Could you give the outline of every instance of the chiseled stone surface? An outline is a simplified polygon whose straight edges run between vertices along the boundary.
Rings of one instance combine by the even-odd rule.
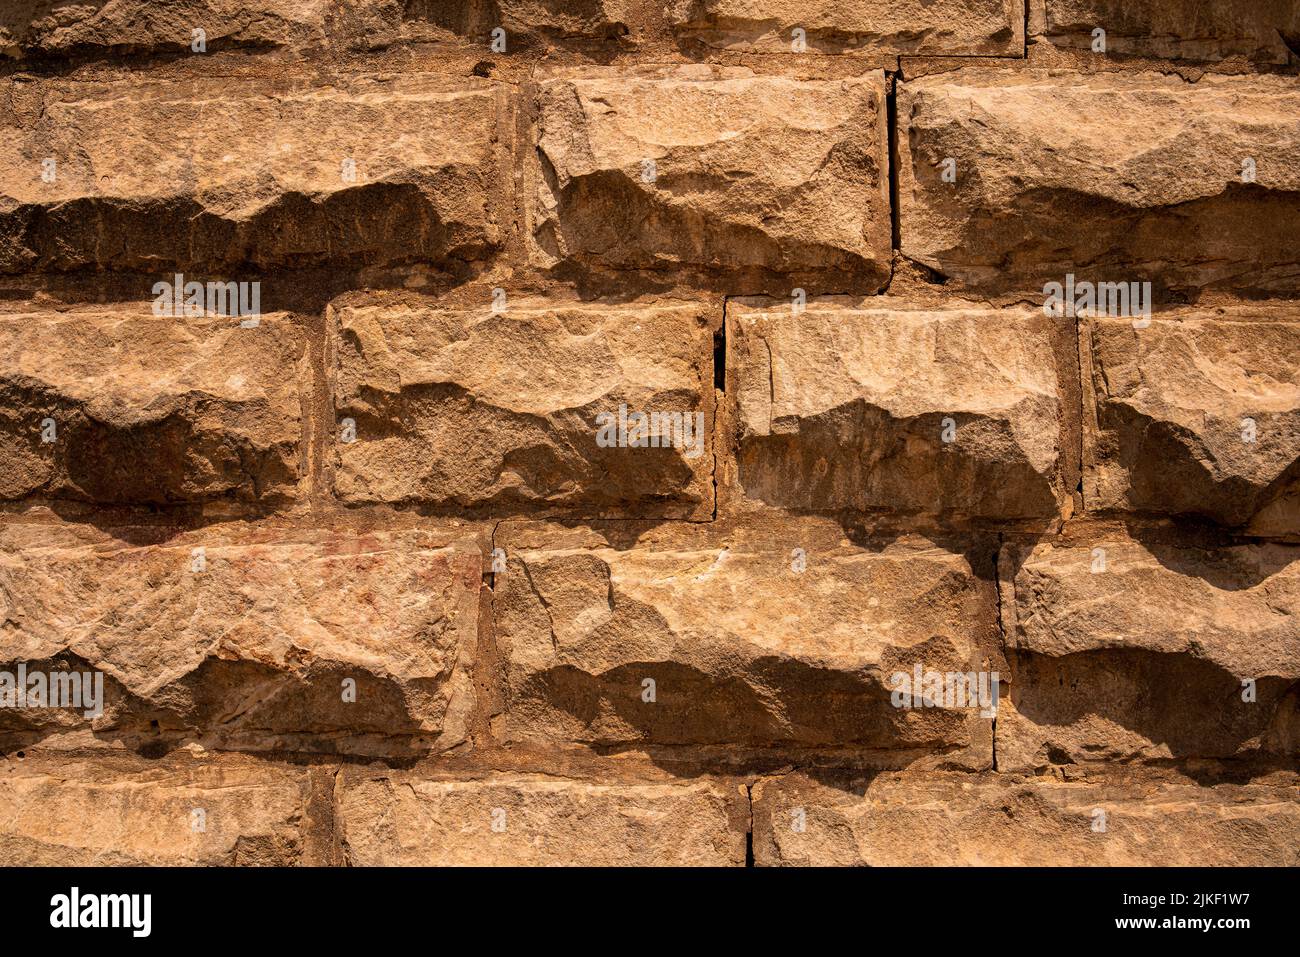
[[[143,53],[177,53],[196,56],[232,50],[311,58],[354,51],[375,52],[403,41],[489,45],[495,28],[506,30],[506,52],[514,56],[536,43],[617,42],[628,36],[645,16],[645,4],[635,0],[237,0],[123,0],[90,0],[73,4],[64,0],[9,0],[0,11],[0,55],[15,58],[102,57]],[[194,30],[202,28],[204,49],[197,51]],[[662,12],[652,16],[652,22],[662,22]]]
[[[903,82],[897,92],[900,228],[903,254],[952,279],[982,289],[1040,295],[1045,283],[1074,274],[1080,280],[1114,282],[1151,281],[1156,291],[1176,290],[1191,295],[1207,289],[1290,295],[1300,291],[1293,226],[1300,211],[1300,168],[1290,159],[1300,147],[1300,85],[1287,76],[1203,77],[1196,82],[1152,72],[1061,75],[1059,71],[967,67]],[[1254,160],[1254,181],[1242,182],[1245,159]],[[955,162],[955,183],[942,179],[949,161]],[[1068,131],[1069,149],[1062,148],[1063,130]]]
[[[1068,507],[1077,479],[1077,379],[1073,325],[1028,308],[992,309],[971,305],[929,309],[887,299],[828,299],[814,300],[798,313],[789,302],[733,301],[728,303],[729,394],[735,396],[739,426],[738,477],[746,495],[773,505],[802,510],[888,510],[1011,519],[1054,516]]]
[[[815,782],[799,774],[763,780],[754,786],[754,858],[757,865],[876,866],[1276,866],[1300,863],[1300,803],[1295,800],[1295,775],[1260,783],[1200,786],[1185,779],[1127,774],[1075,783],[1002,774],[884,774],[830,783]]]
[[[356,440],[336,444],[336,489],[344,502],[413,503],[437,508],[517,510],[583,517],[621,516],[709,519],[712,515],[714,397],[710,309],[691,303],[616,304],[509,300],[499,314],[487,303],[478,309],[360,299],[331,307],[336,420],[355,422]],[[631,448],[636,415],[651,416],[651,445]],[[619,445],[618,417],[628,420],[627,444]]]
[[[376,26],[375,16],[383,0],[169,0],[165,5],[147,0],[96,0],[72,4],[62,0],[10,0],[0,12],[0,53],[19,58],[32,55],[61,56],[94,53],[149,51],[188,51],[196,54],[229,47],[268,48],[321,46],[339,29],[362,31]],[[195,51],[195,29],[201,29],[204,51]],[[363,10],[372,16],[357,17]]]
[[[119,308],[117,312],[88,306],[68,311],[19,304],[0,315],[0,498],[51,497],[110,503],[170,504],[228,498],[276,502],[295,495],[303,470],[303,411],[301,393],[308,375],[302,331],[293,317],[280,313],[263,315],[256,327],[242,327],[239,317],[211,315],[178,318],[153,315],[147,303]]]
[[[702,778],[675,783],[586,780],[548,774],[500,773],[464,778],[409,771],[344,770],[336,789],[338,833],[347,861],[354,866],[574,866],[740,866],[744,864],[748,805],[743,787]]]
[[[157,741],[195,740],[207,746],[257,750],[294,749],[370,753],[439,750],[464,742],[474,695],[469,673],[477,641],[483,551],[471,529],[449,527],[371,533],[343,530],[289,531],[248,525],[177,534],[144,528],[100,532],[90,527],[10,523],[0,530],[0,619],[9,623],[0,634],[0,660],[11,673],[18,662],[43,663],[63,659],[73,671],[102,670],[108,699],[105,714],[93,723],[99,739],[149,743],[140,726],[155,720]],[[6,730],[42,734],[66,726],[67,713],[20,710],[2,712]],[[355,685],[354,701],[345,694],[349,678]]]
[[[1300,535],[1300,346],[1300,305],[1278,303],[1175,310],[1140,328],[1124,319],[1092,319],[1084,324],[1084,346],[1091,354],[1091,399],[1096,428],[1087,430],[1089,445],[1084,499],[1089,510],[1117,510],[1203,517],[1223,525],[1278,535]]]
[[[1024,8],[1019,0],[864,0],[673,0],[666,7],[677,34],[716,47],[772,53],[835,53],[862,52],[886,54],[979,55],[1023,56]],[[803,29],[804,50],[793,48],[794,29]]]
[[[719,745],[755,749],[847,749],[886,763],[939,762],[983,768],[991,762],[990,721],[973,708],[897,708],[891,703],[892,675],[913,670],[966,671],[997,669],[995,597],[990,568],[973,568],[967,556],[915,536],[858,545],[847,540],[837,523],[817,519],[778,519],[756,524],[628,526],[623,523],[571,528],[535,523],[505,523],[496,531],[495,544],[506,552],[506,570],[494,576],[495,629],[507,696],[501,731],[505,739],[609,745]]]
[[[1211,4],[1192,0],[1145,0],[1139,4],[1123,0],[1029,0],[1031,38],[1069,49],[1093,50],[1095,29],[1105,29],[1106,53],[1111,56],[1155,56],[1173,60],[1216,61],[1238,57],[1262,65],[1284,65],[1292,61],[1300,47],[1300,6],[1292,0],[1216,0]]]
[[[1300,2],[1256,0],[0,0],[0,865],[1298,865],[1300,828]],[[1047,311],[1050,290],[1087,283],[1113,308]],[[192,309],[158,310],[175,282]]]
[[[1300,678],[1300,546],[1261,544],[1209,549],[1132,540],[1117,532],[1080,541],[1005,546],[1000,557],[1003,627],[1010,670],[1010,694],[1001,699],[996,732],[999,769],[1035,768],[1050,765],[1300,754],[1300,702],[1293,687]]]
[[[0,758],[0,866],[290,866],[303,862],[304,851],[313,846],[314,825],[308,810],[311,790],[308,770],[235,756],[192,755],[181,752],[156,761],[123,754],[83,755],[48,752]]]
[[[153,272],[235,270],[237,280],[261,279],[263,270],[328,264],[356,266],[431,260],[453,271],[490,256],[501,240],[500,208],[506,197],[496,140],[506,95],[500,85],[485,79],[424,74],[339,76],[326,86],[243,75],[221,77],[191,73],[165,81],[128,71],[104,80],[41,79],[14,96],[0,118],[0,273],[98,268]],[[43,180],[43,157],[57,161],[53,182]]]
[[[686,273],[732,294],[761,292],[769,281],[874,293],[889,276],[891,253],[887,131],[884,77],[878,70],[850,79],[813,80],[757,75],[748,68],[692,65],[619,69],[588,67],[559,70],[543,78],[538,92],[537,168],[530,223],[539,263],[581,273],[642,269],[652,281],[668,283]]]
[[[506,49],[509,53],[522,38],[552,40],[616,40],[629,34],[629,21],[639,5],[638,0],[456,0],[407,0],[401,10],[403,33],[413,39],[436,38],[439,31],[488,44],[495,28],[506,30]]]

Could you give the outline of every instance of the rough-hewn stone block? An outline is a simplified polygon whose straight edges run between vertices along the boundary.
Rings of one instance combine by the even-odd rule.
[[[0,273],[73,270],[87,267],[155,272],[243,271],[229,278],[252,281],[261,270],[330,264],[346,266],[429,261],[453,271],[491,256],[500,239],[499,209],[506,197],[495,140],[505,95],[491,80],[423,75],[338,77],[327,87],[241,76],[152,80],[133,72],[106,81],[45,80],[24,88],[0,116]],[[55,161],[53,181],[44,180],[46,158]]]
[[[634,22],[641,27],[647,12],[634,0],[170,0],[164,5],[154,0],[95,0],[78,4],[62,0],[10,0],[0,11],[0,55],[15,57],[69,57],[160,52],[198,56],[231,49],[318,57],[339,50],[376,50],[402,41],[480,43],[488,53],[495,28],[505,29],[506,53],[513,56],[537,41],[613,41],[628,35]],[[203,50],[196,50],[195,29],[202,29]],[[662,14],[651,14],[653,23],[662,23]]]
[[[1063,282],[1070,273],[1085,281],[1152,281],[1157,296],[1173,289],[1189,295],[1208,288],[1287,293],[1300,292],[1300,257],[1294,241],[1294,224],[1300,214],[1300,169],[1292,158],[1300,147],[1300,85],[1282,76],[1204,77],[1195,83],[1156,73],[1063,74],[1046,70],[963,69],[903,82],[898,91],[899,193],[902,253],[947,277],[988,290],[1012,290],[1038,296],[1048,281]]]
[[[336,418],[355,422],[356,439],[337,445],[336,486],[343,501],[409,503],[452,509],[522,510],[590,517],[611,516],[705,518],[712,517],[713,341],[708,311],[701,306],[676,303],[621,305],[512,300],[497,314],[486,304],[478,309],[360,301],[333,306]],[[650,416],[645,447],[635,427],[638,415]],[[619,417],[629,421],[623,445],[617,433]]]
[[[1030,35],[1059,47],[1092,51],[1097,28],[1105,31],[1105,53],[1110,56],[1149,56],[1180,60],[1213,61],[1240,57],[1259,64],[1284,65],[1300,47],[1300,6],[1293,0],[1216,0],[1211,4],[1192,0],[1145,0],[1139,4],[1126,0],[1030,0]]]
[[[996,620],[991,568],[972,567],[969,557],[916,537],[853,545],[836,523],[813,519],[775,520],[759,525],[669,525],[629,527],[626,523],[571,529],[532,523],[504,523],[494,539],[507,555],[506,571],[495,576],[496,637],[503,664],[507,700],[502,734],[510,740],[573,741],[599,745],[728,745],[740,748],[830,748],[870,752],[884,762],[931,760],[986,767],[990,760],[990,721],[975,708],[898,708],[890,701],[896,672],[996,669]]]
[[[28,496],[81,499],[104,503],[170,504],[228,498],[274,502],[294,494],[303,471],[301,390],[308,379],[302,333],[291,316],[266,314],[251,328],[232,316],[159,317],[143,305],[112,311],[89,307],[65,312],[22,306],[0,315],[0,495],[12,499]]]
[[[169,536],[167,530],[127,529],[108,534],[81,527],[9,524],[0,531],[0,615],[10,624],[0,635],[0,662],[57,670],[60,659],[72,670],[104,672],[108,702],[95,729],[160,747],[196,739],[206,746],[259,750],[293,748],[375,753],[446,748],[464,741],[474,695],[468,672],[477,643],[482,551],[473,533],[463,528],[376,533],[235,527]],[[2,713],[5,728],[20,737],[47,734],[66,724],[67,713],[16,709]]]
[[[758,866],[784,865],[953,866],[1280,866],[1300,863],[1300,803],[1295,801],[1295,775],[1264,783],[1199,786],[1185,780],[1129,775],[1112,779],[1066,783],[1049,778],[1019,779],[1011,775],[885,774],[832,784],[817,783],[800,775],[764,780],[754,786],[754,855]]]
[[[796,313],[790,303],[733,300],[727,307],[729,393],[737,400],[739,478],[747,496],[798,510],[886,510],[996,518],[1050,517],[1067,507],[1077,480],[1077,402],[1073,323],[1046,318],[1039,309],[923,308],[896,301],[823,299]]]
[[[1116,509],[1207,518],[1218,523],[1271,534],[1300,533],[1300,310],[1297,305],[1256,305],[1178,310],[1139,328],[1126,319],[1086,319],[1082,344],[1091,361],[1091,413],[1096,426],[1087,430],[1085,501],[1090,510]]]
[[[455,35],[490,44],[493,30],[499,28],[506,30],[506,52],[516,51],[521,38],[543,38],[549,40],[613,40],[628,34],[630,18],[638,5],[635,0],[407,0],[402,12],[406,33],[413,38],[424,38],[427,29],[448,31]]]
[[[669,68],[579,69],[555,73],[540,84],[537,181],[530,222],[541,264],[585,272],[644,269],[652,281],[669,283],[687,273],[732,294],[803,285],[838,291],[875,292],[888,277],[891,248],[884,79],[880,71],[849,79],[812,80],[756,75],[747,69],[695,65]]]
[[[1300,698],[1293,687],[1300,678],[1300,547],[1277,545],[1250,545],[1209,550],[1130,540],[1119,533],[1086,541],[1005,546],[1000,560],[1004,635],[1011,672],[1010,695],[1001,700],[996,731],[1000,770],[1097,761],[1137,761],[1300,753]]]
[[[0,866],[220,866],[243,865],[284,866],[300,864],[313,839],[314,824],[308,814],[311,791],[309,771],[236,756],[194,757],[183,753],[160,760],[145,760],[132,755],[80,755],[49,752],[0,760]]]
[[[370,772],[348,769],[339,784],[338,833],[353,866],[456,866],[585,865],[589,866],[744,865],[748,807],[742,789],[701,778],[681,783],[590,781],[550,775],[503,773],[468,779],[413,772]]]
[[[950,0],[846,0],[672,0],[668,7],[669,16],[678,34],[717,47],[773,53],[848,53],[1021,56],[1024,52],[1024,12],[1021,0],[976,0],[967,3]],[[804,30],[802,51],[793,47],[795,28]]]
[[[384,22],[379,15],[384,0],[169,0],[165,5],[149,0],[97,0],[74,4],[61,0],[10,0],[0,12],[0,53],[15,57],[33,55],[62,56],[124,52],[185,51],[197,54],[232,47],[263,48],[287,47],[310,48],[321,46],[338,33],[360,35]],[[194,30],[204,31],[197,39]],[[201,38],[202,49],[194,48]]]

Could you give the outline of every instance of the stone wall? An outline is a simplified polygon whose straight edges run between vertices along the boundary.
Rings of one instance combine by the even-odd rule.
[[[16,0],[0,16],[0,864],[1300,864],[1300,6],[1291,0],[1123,3],[1112,0],[306,0]],[[70,703],[71,674],[102,679],[102,701]]]

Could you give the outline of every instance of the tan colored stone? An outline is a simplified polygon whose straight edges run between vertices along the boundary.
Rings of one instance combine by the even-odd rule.
[[[308,376],[302,332],[293,318],[282,313],[263,315],[255,328],[241,327],[241,319],[232,316],[160,317],[141,304],[116,311],[88,308],[61,313],[31,305],[0,316],[0,498],[35,496],[84,499],[96,502],[169,504],[227,498],[276,502],[294,495],[303,472],[301,382]]]
[[[628,34],[630,17],[636,6],[635,0],[457,0],[406,0],[402,13],[405,33],[415,39],[425,38],[426,30],[440,30],[490,45],[494,28],[506,30],[506,53],[517,53],[521,40],[613,40]]]
[[[181,753],[156,762],[125,755],[44,754],[0,760],[0,866],[215,866],[248,865],[287,866],[302,862],[310,824],[305,815],[309,797],[308,771],[235,756],[192,756]]]
[[[1067,507],[1077,480],[1077,425],[1072,383],[1077,377],[1072,323],[1045,318],[1039,309],[921,308],[891,299],[814,300],[796,314],[789,303],[733,301],[728,304],[728,394],[737,397],[739,479],[747,496],[775,505],[804,510],[880,510],[1002,518],[1049,517]]]
[[[1293,226],[1300,212],[1300,169],[1291,159],[1300,147],[1300,84],[1283,77],[1204,77],[1195,83],[1156,73],[1063,74],[1057,71],[968,68],[907,81],[898,88],[899,195],[902,253],[943,275],[978,288],[1041,296],[1045,282],[1065,282],[1068,273],[1083,282],[1152,282],[1157,296],[1173,290],[1190,296],[1210,288],[1283,294],[1300,292]],[[1245,159],[1255,161],[1255,181],[1242,182]],[[944,182],[945,161],[955,161],[956,182]]]
[[[6,0],[0,8],[0,619],[0,865],[1300,865],[1300,180],[1300,6],[1275,0],[264,0]],[[1152,284],[1150,323],[1116,311],[1045,313],[1051,283]],[[162,315],[148,302],[177,277],[237,299],[192,315]],[[257,282],[266,314],[240,322],[237,285]],[[609,427],[658,414],[651,442]],[[45,682],[78,700],[39,698]]]
[[[328,264],[354,266],[428,260],[454,273],[491,256],[501,240],[500,209],[506,198],[496,145],[498,118],[505,108],[504,88],[488,80],[409,74],[398,76],[339,76],[326,86],[239,76],[154,80],[133,71],[99,83],[44,79],[15,99],[15,109],[0,114],[0,273],[73,270],[85,267],[145,271],[169,279],[171,271],[235,271],[235,280],[261,279],[252,271]],[[58,163],[53,183],[41,180],[45,157]],[[356,164],[350,180],[345,161]]]
[[[19,661],[57,671],[57,660],[76,671],[102,670],[108,699],[105,714],[94,721],[97,738],[159,748],[194,739],[208,747],[266,750],[293,749],[385,754],[448,748],[464,741],[474,696],[469,670],[477,643],[482,550],[470,530],[447,527],[404,532],[302,531],[239,527],[172,534],[166,529],[120,529],[109,535],[81,526],[9,525],[0,530],[0,619],[10,623],[0,634],[0,660],[11,673]],[[47,735],[68,722],[66,712],[1,711],[6,728],[22,737]],[[355,683],[355,701],[345,699],[347,679]]]
[[[1067,783],[1048,778],[1019,778],[1006,774],[884,774],[823,785],[795,775],[760,782],[754,786],[754,852],[757,865],[988,866],[1293,866],[1300,861],[1300,807],[1294,775],[1275,783],[1199,786],[1182,780],[1135,776]]]
[[[310,49],[321,46],[338,36],[359,38],[397,18],[397,4],[386,0],[170,0],[165,4],[143,0],[93,0],[71,3],[61,0],[9,0],[0,11],[0,53],[19,58],[32,55],[65,56],[94,52],[183,51],[197,55],[231,47],[267,48],[286,47]],[[194,51],[194,29],[203,29],[204,50]]]
[[[1203,517],[1221,524],[1277,534],[1300,534],[1300,369],[1300,306],[1253,304],[1215,309],[1183,309],[1154,320],[1143,329],[1124,319],[1089,319],[1084,325],[1084,347],[1091,352],[1092,379],[1090,393],[1097,429],[1088,431],[1085,499],[1089,510],[1115,509]]]
[[[767,283],[874,292],[888,279],[891,250],[884,79],[880,71],[849,79],[809,80],[756,75],[747,68],[692,66],[618,69],[584,68],[556,72],[540,83],[537,179],[530,224],[541,265],[583,274],[614,270],[643,270],[652,282],[668,283],[688,275],[731,294],[762,292]]]
[[[336,488],[344,502],[415,503],[436,508],[525,510],[590,517],[609,516],[711,518],[714,403],[711,318],[703,306],[672,302],[628,305],[508,300],[503,313],[494,313],[486,302],[480,309],[361,300],[332,307],[336,419],[352,418],[357,440],[337,443]],[[627,415],[675,415],[673,430],[656,429],[652,447],[601,446],[619,437],[600,431],[625,406]]]
[[[1077,541],[1005,547],[1000,560],[1004,634],[1011,673],[1010,692],[1000,703],[996,733],[999,770],[1106,761],[1150,761],[1300,754],[1300,699],[1294,687],[1300,676],[1300,547],[1279,545],[1248,545],[1211,550],[1131,540],[1116,532]],[[1252,681],[1255,700],[1246,700],[1245,679]]]
[[[507,569],[494,577],[496,643],[503,663],[507,703],[501,733],[505,739],[609,745],[724,745],[733,750],[827,748],[884,763],[935,762],[981,767],[990,764],[990,722],[975,708],[897,708],[890,702],[895,672],[996,669],[997,641],[991,568],[973,568],[967,556],[917,537],[855,544],[830,520],[776,519],[750,524],[628,526],[627,522],[569,529],[532,523],[503,523],[494,540],[506,552]]]
[[[355,866],[666,866],[741,866],[745,860],[747,805],[743,790],[700,778],[681,783],[624,784],[570,779],[550,775],[501,773],[470,780],[410,772],[349,770],[344,771],[338,787],[338,829],[349,863]]]
[[[627,35],[638,5],[630,0],[331,0],[169,0],[164,6],[153,0],[88,0],[72,4],[64,0],[9,0],[0,11],[0,54],[12,57],[64,57],[144,52],[176,52],[200,57],[205,51],[194,51],[194,29],[202,29],[207,54],[236,48],[259,52],[274,51],[316,57],[334,50],[376,50],[402,41],[480,43],[489,53],[493,28],[506,30],[506,54],[515,55],[541,41],[614,41]]]
[[[1024,9],[1020,0],[890,0],[749,0],[672,0],[667,10],[678,34],[716,47],[772,53],[847,53],[1022,56],[1024,44]],[[793,29],[804,29],[805,51],[793,49]]]
[[[1293,0],[1216,0],[1211,4],[1192,0],[1145,0],[1141,4],[1122,0],[1029,0],[1032,37],[1062,48],[1093,51],[1096,28],[1105,30],[1106,55],[1113,57],[1150,56],[1179,60],[1216,61],[1239,56],[1258,64],[1285,65],[1300,48],[1300,6]]]

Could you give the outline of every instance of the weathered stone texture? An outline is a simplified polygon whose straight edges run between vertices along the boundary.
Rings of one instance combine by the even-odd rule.
[[[724,745],[736,748],[847,748],[886,763],[925,760],[982,767],[990,763],[990,721],[974,708],[896,708],[889,700],[894,672],[923,668],[960,672],[997,667],[995,597],[989,568],[973,568],[968,557],[917,537],[862,545],[849,543],[833,522],[810,519],[743,525],[565,528],[514,522],[499,528],[495,542],[506,551],[507,570],[495,576],[496,639],[503,664],[506,700],[502,732],[506,739],[615,745]]]
[[[863,0],[672,0],[667,11],[678,34],[716,47],[772,53],[844,53],[1020,56],[1024,49],[1024,12],[1021,0],[976,0],[972,2],[901,0],[883,3]],[[795,28],[803,29],[804,50],[796,50],[793,46]]]
[[[1300,146],[1300,86],[1291,77],[1204,77],[1195,83],[1156,73],[1071,74],[1066,81],[1059,72],[968,68],[907,81],[898,87],[899,196],[902,252],[942,275],[982,289],[1040,295],[1044,284],[1074,274],[1081,280],[1116,282],[1151,281],[1159,294],[1172,289],[1191,296],[1210,289],[1290,295],[1300,292],[1300,260],[1293,234],[1300,207],[1300,169],[1291,158]],[[956,182],[943,181],[946,160],[955,161]],[[1243,182],[1244,160],[1255,163],[1254,181]]]
[[[1287,0],[0,0],[0,865],[1300,865],[1300,3]],[[1048,311],[1054,283],[1101,297]]]
[[[1300,306],[1262,303],[1229,308],[1179,310],[1138,329],[1129,319],[1093,319],[1084,323],[1084,349],[1090,352],[1092,413],[1096,427],[1087,431],[1089,442],[1085,497],[1089,510],[1118,510],[1202,517],[1221,524],[1276,535],[1300,533]]]
[[[1118,534],[1081,543],[1005,546],[1001,558],[1003,629],[1011,672],[1010,695],[1000,702],[996,737],[999,769],[1011,770],[1057,764],[1300,754],[1300,701],[1295,686],[1300,677],[1300,547],[1273,544],[1204,549],[1130,540]],[[1245,681],[1252,681],[1253,700],[1249,701]]]
[[[670,283],[686,274],[731,293],[762,292],[767,281],[874,292],[888,279],[891,250],[884,74],[875,71],[852,79],[812,80],[756,75],[749,69],[695,65],[667,68],[560,70],[540,83],[536,181],[530,224],[541,264],[567,271],[644,270],[652,282]]]
[[[980,308],[974,305],[927,309],[901,301],[816,299],[797,313],[790,303],[744,301],[728,303],[728,394],[735,397],[739,430],[738,469],[746,496],[796,510],[889,510],[1010,519],[1055,516],[1068,506],[1077,477],[1077,406],[1073,324],[1044,317],[1041,310]]]
[[[255,327],[242,327],[240,317],[210,315],[179,318],[154,316],[144,304],[115,312],[88,308],[60,312],[32,305],[0,314],[0,498],[13,499],[31,496],[80,499],[104,503],[170,504],[228,498],[274,502],[295,495],[302,473],[303,408],[301,394],[307,374],[302,332],[293,317],[280,313],[263,315]]]
[[[1295,799],[1295,776],[1260,784],[1201,786],[1184,781],[1128,776],[1069,784],[1046,778],[1018,779],[1009,775],[936,775],[885,774],[824,785],[797,775],[759,782],[754,788],[754,852],[757,865],[980,866],[1279,866],[1300,862],[1300,804]],[[1097,829],[1098,812],[1104,813],[1104,829]]]
[[[308,771],[228,755],[218,758],[180,754],[157,762],[124,755],[87,756],[55,753],[22,758],[10,757],[0,762],[0,866],[18,866],[287,866],[300,863],[310,842],[311,821],[305,816],[311,789]]]
[[[186,51],[198,53],[194,31],[200,28],[206,52],[231,47],[271,48],[280,47],[317,47],[327,42],[331,33],[345,26],[359,34],[377,25],[383,0],[169,0],[164,5],[150,0],[94,0],[84,3],[68,3],[63,0],[10,0],[0,12],[0,53],[15,57],[36,55],[63,56],[97,53],[149,51]]]
[[[433,304],[340,303],[332,307],[336,419],[356,422],[356,441],[337,444],[336,485],[342,501],[405,503],[452,509],[526,510],[589,517],[609,516],[711,518],[713,497],[713,341],[709,311],[696,305],[669,302],[628,305],[510,300],[499,314],[486,303],[478,309],[444,307]],[[656,428],[651,447],[621,447],[616,432],[601,433],[609,418],[659,415],[673,429]]]
[[[501,773],[469,780],[425,776],[415,772],[369,772],[348,770],[340,780],[338,806],[339,833],[349,862],[355,866],[517,866],[521,865],[652,866],[738,866],[744,863],[748,811],[743,788],[699,779],[680,783],[630,783],[586,781],[546,775]]]
[[[515,55],[539,42],[616,42],[630,34],[636,0],[167,0],[96,0],[73,4],[62,0],[10,0],[0,12],[0,55],[16,58],[98,57],[149,52],[202,56],[233,49],[312,58],[355,51],[376,51],[406,41],[489,46],[494,28],[506,30],[506,53]],[[203,29],[203,49],[197,49],[194,29]]]
[[[440,31],[487,44],[491,42],[493,29],[500,28],[506,30],[506,50],[517,50],[520,40],[618,40],[629,33],[629,24],[637,0],[458,0],[407,0],[402,12],[404,33],[413,38],[436,38]]]
[[[75,670],[103,671],[109,707],[94,726],[100,739],[126,738],[147,745],[151,719],[158,744],[195,739],[210,747],[397,752],[439,750],[464,742],[474,694],[469,672],[477,642],[482,551],[472,531],[452,528],[380,533],[342,531],[282,532],[261,528],[168,536],[164,530],[124,529],[113,535],[75,528],[9,524],[0,530],[0,618],[9,623],[0,636],[0,663],[64,661]],[[1,711],[6,729],[19,734],[45,733],[47,711]],[[47,730],[66,723],[66,712],[55,712]],[[344,694],[347,679],[355,683],[354,701]]]
[[[500,86],[488,80],[421,75],[345,77],[326,87],[237,76],[158,81],[128,73],[104,82],[41,80],[14,97],[13,107],[0,113],[0,273],[98,268],[158,272],[259,271],[328,264],[356,266],[428,260],[454,272],[491,256],[501,240],[500,207],[506,196],[495,139],[506,98]],[[56,160],[54,182],[42,180],[44,158]]]
[[[1126,0],[1029,0],[1031,37],[1067,49],[1093,50],[1095,29],[1105,30],[1106,55],[1160,57],[1174,60],[1217,61],[1238,57],[1262,65],[1286,65],[1300,52],[1300,6],[1293,0],[1216,0],[1211,4],[1190,0],[1145,0],[1139,4]]]

